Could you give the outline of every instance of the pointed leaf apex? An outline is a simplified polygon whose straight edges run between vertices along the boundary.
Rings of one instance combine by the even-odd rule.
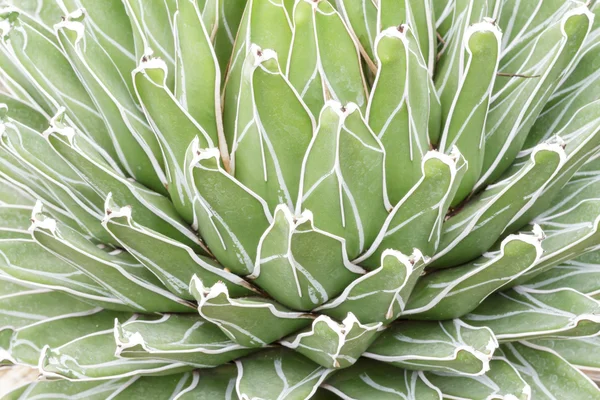
[[[484,18],[483,22],[479,22],[469,26],[466,31],[464,37],[463,42],[466,48],[468,47],[468,43],[472,35],[479,32],[492,32],[495,36],[499,44],[502,37],[502,32],[498,26],[495,19],[488,18]]]
[[[62,29],[67,29],[75,32],[77,36],[75,42],[76,45],[84,37],[85,27],[83,23],[81,22],[85,16],[85,8],[81,8],[74,11],[66,16],[58,23],[53,26],[56,33],[58,33]]]
[[[42,214],[43,208],[43,203],[38,199],[32,211],[31,220],[31,224],[28,230],[32,232],[37,229],[41,229],[50,231],[53,235],[55,233],[57,225],[56,220],[47,217]]]
[[[271,49],[263,49],[258,45],[253,43],[250,47],[250,52],[253,57],[253,66],[257,67],[259,65],[269,60],[273,60],[278,61],[277,53]]]
[[[102,221],[104,223],[109,220],[115,218],[125,217],[129,221],[131,220],[132,210],[131,206],[119,207],[112,199],[112,192],[107,195],[104,206],[105,215]]]

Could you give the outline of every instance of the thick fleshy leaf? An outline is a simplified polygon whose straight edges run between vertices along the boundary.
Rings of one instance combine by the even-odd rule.
[[[193,367],[181,363],[150,359],[120,358],[115,355],[116,344],[113,329],[109,329],[82,336],[76,339],[56,348],[45,347],[42,351],[38,367],[43,377],[51,378],[59,378],[71,380],[102,380],[119,378],[145,374],[164,375],[191,370]]]
[[[600,302],[571,289],[559,289],[543,291],[518,286],[510,290],[495,294],[489,297],[471,313],[462,318],[466,323],[476,326],[490,328],[499,341],[510,341],[530,338],[547,337],[567,339],[571,337],[584,337],[598,334],[600,330]]]
[[[153,55],[160,58],[166,62],[170,71],[175,71],[175,44],[173,26],[173,18],[177,9],[176,4],[176,0],[168,0],[157,2],[150,0],[122,0],[131,24],[135,46],[135,58],[139,60],[146,56]],[[167,76],[167,87],[172,91],[174,87],[174,74]],[[163,27],[163,29],[156,29],[156,27]]]
[[[218,9],[218,0],[206,0],[203,11],[196,2],[191,0],[177,0],[177,11],[174,16],[176,72],[175,83],[175,96],[179,103],[200,126],[204,128],[215,146],[222,142],[225,147],[222,122],[220,93],[221,75],[215,52],[210,37],[217,25]],[[211,24],[209,14],[213,15]],[[152,111],[147,113],[153,115]]]
[[[236,1],[216,0],[218,7],[217,11],[218,17],[218,23],[217,30],[214,36],[213,45],[219,64],[221,72],[221,85],[225,82],[230,60],[239,25],[241,21],[247,1]],[[214,0],[208,0],[207,2],[214,2]]]
[[[445,117],[445,123],[439,147],[440,151],[448,152],[453,146],[457,146],[467,163],[468,167],[453,201],[453,205],[460,203],[471,192],[479,177],[483,165],[485,140],[484,131],[492,89],[495,81],[500,55],[500,42],[501,34],[498,28],[491,22],[482,22],[469,27],[464,36],[464,50],[468,55],[468,59],[462,69],[458,88]]]
[[[380,257],[386,249],[391,248],[407,254],[416,248],[423,252],[427,257],[433,255],[439,245],[444,220],[451,201],[455,194],[467,165],[459,153],[453,152],[450,156],[432,151],[426,154],[422,161],[422,176],[412,189],[396,204],[389,214],[370,248],[354,261],[362,265],[372,268],[378,266]]]
[[[309,311],[341,293],[347,285],[364,273],[362,268],[351,263],[346,252],[344,240],[315,226],[313,216],[308,210],[296,218],[284,205],[280,205],[276,210],[272,225],[268,228],[260,239],[255,267],[250,277],[260,287],[281,304],[295,310]]]
[[[545,140],[561,129],[584,107],[598,100],[594,95],[600,84],[600,76],[595,68],[600,52],[598,41],[600,30],[598,15],[600,15],[600,4],[594,3],[589,9],[595,14],[594,24],[581,49],[573,66],[573,71],[564,78],[561,84],[554,92],[546,104],[542,112],[530,130],[523,148],[527,149],[532,147],[539,142]]]
[[[327,0],[318,0],[314,9],[315,15],[315,29],[319,54],[321,73],[324,89],[327,94],[327,98],[335,100],[342,104],[355,103],[363,112],[367,108],[367,95],[365,79],[363,75],[361,62],[358,48],[341,16]]]
[[[574,180],[560,193],[554,206],[536,219],[544,231],[546,237],[544,241],[544,253],[535,266],[513,282],[513,285],[526,283],[538,275],[549,270],[556,265],[591,251],[598,250],[598,227],[600,223],[600,202],[597,198],[598,188],[595,175],[582,171],[583,179]]]
[[[235,389],[240,400],[263,399],[281,399],[298,400],[312,398],[312,396],[331,371],[316,364],[297,353],[290,350],[278,348],[264,351],[236,361],[238,373]]]
[[[414,370],[451,372],[463,375],[480,375],[489,370],[489,363],[498,343],[491,330],[485,327],[477,328],[466,324],[458,320],[440,322],[428,322],[406,321],[397,323],[388,328],[362,356],[385,362],[399,367]]]
[[[443,393],[443,397],[449,399],[482,399],[489,400],[501,399],[508,400],[531,400],[531,387],[521,377],[516,369],[504,358],[494,357],[490,362],[490,370],[483,375],[479,376],[464,376],[452,374],[432,373],[426,373],[425,378],[428,383],[436,387]]]
[[[274,51],[261,49],[253,44],[244,63],[241,82],[231,159],[231,167],[236,179],[263,198],[268,204],[272,212],[278,204],[286,204],[292,209],[298,196],[302,162],[306,151],[313,136],[314,120],[307,107],[301,100],[299,95],[282,72],[278,61],[280,58]]]
[[[542,192],[551,179],[559,172],[566,159],[565,151],[560,144],[540,144],[532,153],[529,160],[523,165],[514,167],[515,172],[496,184],[489,186],[481,193],[470,201],[456,214],[447,219],[444,224],[440,246],[437,253],[433,258],[433,268],[444,268],[458,265],[472,260],[489,249],[513,222],[529,209]]]
[[[386,155],[381,143],[364,121],[357,106],[352,103],[344,106],[334,102],[328,102],[320,113],[319,127],[307,151],[302,168],[301,186],[296,213],[307,209],[313,213],[316,227],[345,239],[345,244],[348,255],[351,259],[364,252],[373,242],[391,207],[386,195],[384,164]]]
[[[205,150],[198,148],[198,141],[194,141],[188,153],[191,160],[188,167],[190,184],[194,191],[194,226],[198,228],[202,237],[215,256],[225,267],[238,274],[249,274],[253,270],[260,238],[271,222],[271,216],[266,202],[224,170],[219,164],[219,151],[214,148]]]
[[[216,325],[231,339],[244,347],[261,347],[266,345],[310,324],[313,317],[308,314],[290,311],[273,301],[265,298],[255,297],[231,299],[224,284],[218,283],[211,288],[206,288],[198,278],[194,277],[190,285],[190,291],[198,301],[198,311],[203,318]]]
[[[6,400],[23,400],[39,398],[68,398],[79,397],[92,400],[104,400],[109,398],[116,400],[129,400],[151,398],[171,398],[175,400],[211,400],[219,398],[226,399],[231,393],[235,385],[236,373],[236,368],[230,364],[217,368],[198,370],[192,372],[176,373],[164,376],[137,376],[118,379],[91,381],[48,380],[35,382],[17,389],[6,396]]]
[[[9,120],[3,125],[5,129],[0,140],[0,147],[7,152],[3,153],[8,159],[12,173],[4,168],[4,172],[9,174],[12,179],[16,177],[14,173],[21,166],[39,179],[28,176],[19,180],[20,184],[29,185],[28,190],[35,198],[43,201],[48,207],[54,217],[62,221],[94,241],[107,244],[113,244],[113,239],[97,224],[101,219],[101,200],[92,187],[75,172],[52,148],[40,133],[29,128],[13,120]]]
[[[107,131],[120,163],[127,174],[143,184],[158,192],[165,193],[164,186],[167,182],[163,171],[163,159],[158,142],[137,106],[114,61],[103,47],[89,27],[80,21],[85,18],[84,10],[80,9],[64,18],[55,28],[61,48],[96,106],[106,126]]]
[[[542,290],[550,290],[564,288],[570,288],[594,298],[600,300],[600,251],[594,251],[583,255],[573,260],[567,261],[551,268],[530,280],[525,283],[525,287]]]
[[[387,364],[363,358],[354,365],[348,368],[338,372],[326,381],[323,387],[343,399],[369,399],[392,400],[399,399],[442,400],[440,390],[427,383],[422,372],[402,370]]]
[[[354,364],[358,359],[377,338],[380,334],[383,327],[381,322],[366,324],[361,324],[351,312],[340,324],[326,316],[320,316],[312,322],[312,326],[279,342],[284,346],[292,349],[326,368],[346,368]]]
[[[600,397],[600,389],[586,376],[555,353],[527,342],[516,342],[503,345],[502,349],[508,359],[519,372],[521,376],[531,387],[532,399],[549,400],[566,398],[579,399],[594,399]]]
[[[483,173],[476,187],[481,187],[486,183],[495,181],[510,165],[521,149],[530,129],[545,103],[574,58],[590,29],[593,15],[586,6],[582,5],[564,14],[561,20],[550,26],[513,57],[503,57],[500,72],[536,76],[536,78],[524,78],[512,77],[504,86],[502,82],[496,84],[486,125],[486,140]],[[509,112],[512,110],[519,110],[519,112]]]
[[[96,246],[75,231],[63,225],[41,213],[41,205],[39,202],[32,214],[32,225],[30,229],[34,240],[46,250],[69,263],[95,281],[103,287],[132,310],[144,312],[157,312],[161,311],[188,312],[192,311],[191,305],[167,291],[156,277],[142,265],[137,263],[130,254],[117,250],[113,252],[109,252]]]
[[[244,66],[253,45],[263,49],[271,49],[276,53],[279,65],[286,65],[292,37],[290,21],[282,0],[250,0],[246,2],[246,7],[242,18],[229,64],[227,78],[225,84],[224,101],[223,105],[224,109],[223,120],[228,149],[233,149],[234,140],[237,126],[240,116],[239,104],[243,93],[243,74]],[[224,5],[228,0],[222,0]],[[233,7],[235,2],[231,1]]]
[[[27,72],[28,77],[48,99],[52,106],[52,112],[58,111],[60,107],[65,107],[69,118],[106,151],[106,156],[112,160],[118,160],[118,157],[106,127],[92,100],[79,80],[76,73],[54,41],[50,39],[33,25],[29,24],[26,18],[19,18],[18,13],[14,12],[4,16],[5,23],[14,25],[8,34],[3,36],[3,44],[18,63],[21,69]],[[35,65],[44,65],[44,69],[38,69]]]
[[[193,221],[192,203],[193,193],[186,178],[186,158],[188,147],[193,140],[199,140],[202,148],[213,147],[218,145],[209,134],[206,128],[200,125],[191,115],[171,92],[168,87],[167,79],[170,74],[167,65],[162,59],[154,58],[149,59],[145,57],[140,64],[132,73],[136,93],[146,116],[160,145],[165,158],[167,179],[168,183],[167,189],[176,209],[185,219],[189,223]]]
[[[460,317],[472,311],[487,297],[527,271],[540,259],[543,250],[540,242],[543,237],[542,233],[538,231],[538,236],[528,235],[512,235],[503,240],[498,251],[487,252],[481,257],[470,263],[456,267],[433,272],[418,280],[404,311],[403,316],[413,319],[442,320]]]
[[[429,149],[428,133],[430,110],[429,85],[430,75],[411,28],[405,25],[399,27],[389,28],[379,34],[375,43],[375,50],[378,67],[377,74],[370,96],[367,114],[367,119],[371,128],[381,141],[386,151],[386,179],[388,196],[392,205],[397,204],[422,177],[421,161]]]
[[[106,213],[103,225],[108,232],[131,254],[157,277],[167,289],[182,299],[192,300],[193,296],[189,292],[189,283],[193,275],[197,275],[208,285],[212,285],[218,282],[224,282],[233,298],[254,293],[251,286],[238,276],[226,271],[211,259],[197,254],[189,247],[181,243],[142,226],[136,223],[132,216],[131,207],[120,208],[107,204]]]
[[[252,350],[239,345],[227,338],[217,326],[209,323],[198,316],[190,315],[166,314],[159,318],[147,318],[127,321],[123,323],[115,322],[116,355],[122,358],[133,359],[146,359],[176,362],[190,365],[196,368],[204,368],[215,367],[248,354]]]
[[[547,348],[558,354],[573,365],[587,372],[600,372],[600,358],[597,356],[600,351],[600,336],[593,336],[595,337],[577,338],[568,340],[552,339],[540,339],[529,341],[535,345]]]
[[[0,275],[13,282],[64,292],[79,298],[84,301],[109,309],[127,309],[126,305],[109,291],[73,266],[48,252],[38,245],[31,237],[31,233],[27,230],[31,222],[31,215],[33,207],[2,205],[0,211]]]
[[[296,2],[293,15],[293,34],[286,72],[288,78],[291,84],[298,92],[301,98],[305,103],[313,116],[318,117],[325,102],[327,95],[324,88],[323,73],[318,44],[315,29],[315,11],[318,3],[310,0],[305,0]]]
[[[33,107],[24,101],[5,93],[0,93],[0,104],[5,104],[8,109],[7,114],[8,117],[17,121],[29,127],[34,130],[41,131],[45,130],[49,124],[50,116],[44,112]]]
[[[25,364],[33,366],[37,366],[42,350],[45,346],[55,348],[86,335],[92,334],[98,331],[107,330],[113,326],[115,318],[130,319],[131,314],[109,311],[96,308],[83,312],[68,312],[63,315],[58,315],[29,325],[21,328],[16,331],[11,341],[9,352],[19,364]]]
[[[13,283],[5,280],[0,275],[0,330],[4,330],[15,331],[21,328],[35,324],[48,319],[57,318],[68,314],[89,313],[100,310],[99,308],[74,298],[64,293],[43,289],[33,288]]]
[[[438,54],[434,80],[436,89],[440,99],[442,111],[442,121],[445,125],[451,114],[456,95],[461,91],[461,87],[464,81],[464,76],[470,56],[468,50],[469,45],[470,27],[474,24],[483,22],[485,18],[496,19],[498,10],[487,0],[470,0],[466,1],[448,1],[451,15],[451,27],[445,35],[443,45]],[[489,83],[489,77],[482,78]]]
[[[362,55],[372,72],[376,72],[376,67],[374,63],[374,44],[377,33],[377,22],[378,10],[377,3],[371,0],[337,0],[336,4],[340,13],[344,18],[355,39],[360,45],[360,50]],[[397,26],[404,21],[399,21]]]
[[[417,250],[409,257],[397,251],[389,249],[383,252],[380,267],[353,281],[340,296],[314,310],[340,320],[344,319],[348,313],[353,313],[361,323],[389,322],[398,318],[404,310],[410,295],[428,260]]]
[[[99,154],[85,137],[77,133],[69,126],[65,126],[57,120],[52,128],[45,132],[45,136],[53,148],[81,177],[92,186],[97,195],[104,199],[111,195],[113,200],[118,204],[124,204],[132,206],[134,218],[142,225],[180,241],[196,248],[200,246],[198,238],[177,212],[169,199],[134,182],[117,173],[111,166],[103,162]]]

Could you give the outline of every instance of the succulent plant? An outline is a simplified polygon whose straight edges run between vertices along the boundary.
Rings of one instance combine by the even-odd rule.
[[[43,379],[7,394],[6,399],[76,398],[95,399],[413,399],[600,400],[600,391],[586,374],[600,373],[600,17],[600,2],[560,0],[36,0],[3,0],[0,10],[0,256],[0,363],[34,365]]]

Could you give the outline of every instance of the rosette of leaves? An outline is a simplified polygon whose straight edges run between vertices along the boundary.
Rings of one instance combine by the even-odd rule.
[[[78,398],[117,399],[503,399],[507,400],[600,399],[600,391],[586,375],[600,372],[600,42],[600,5],[594,1],[531,0],[11,0],[0,7],[0,117],[0,359],[3,365],[22,364],[38,367],[42,380],[11,392],[6,399]]]

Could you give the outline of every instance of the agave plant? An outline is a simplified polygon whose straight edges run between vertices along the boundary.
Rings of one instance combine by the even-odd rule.
[[[588,376],[600,370],[600,3],[558,0],[111,0],[5,0],[0,12],[2,93],[0,99],[0,362],[35,366],[43,379],[7,394],[6,399],[74,398],[97,399],[415,399],[596,400],[600,392]]]

